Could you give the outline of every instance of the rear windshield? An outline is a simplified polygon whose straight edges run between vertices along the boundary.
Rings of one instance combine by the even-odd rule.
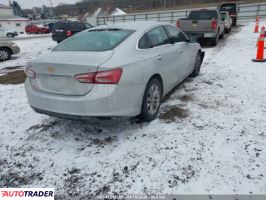
[[[52,50],[54,51],[104,51],[111,50],[117,46],[122,42],[134,32],[133,30],[111,29],[99,29],[97,30],[92,30],[83,32],[76,34],[68,39],[61,43]]]
[[[58,22],[60,23],[55,23],[54,28],[57,29],[66,29],[67,28],[69,23],[64,23]]]
[[[225,19],[227,19],[227,13],[221,13],[221,16]]]
[[[218,16],[217,11],[207,10],[201,10],[199,11],[191,11],[191,12],[188,17],[189,20],[212,20],[213,18],[218,19]]]
[[[229,11],[236,10],[236,4],[223,4],[221,7],[221,11]]]

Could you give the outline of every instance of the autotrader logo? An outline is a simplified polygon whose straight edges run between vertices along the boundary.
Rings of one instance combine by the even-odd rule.
[[[0,188],[0,200],[6,200],[6,199],[10,200],[14,199],[19,200],[36,200],[34,199],[43,200],[54,200],[54,189],[50,188]]]

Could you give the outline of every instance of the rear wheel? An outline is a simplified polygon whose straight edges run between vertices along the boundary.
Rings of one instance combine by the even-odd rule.
[[[160,81],[156,78],[152,78],[148,83],[146,88],[145,91],[143,99],[141,113],[139,117],[142,121],[146,121],[148,122],[154,120],[158,114],[160,108],[162,96],[162,85]]]
[[[238,19],[234,18],[232,24],[232,26],[236,26],[237,22],[237,20]]]
[[[5,48],[0,48],[0,61],[4,61],[10,59],[11,55],[11,51],[9,49]]]
[[[219,36],[219,39],[223,39],[224,37],[224,32],[220,34],[222,35]]]
[[[219,38],[219,35],[215,36],[217,37],[211,39],[211,42],[212,46],[217,46]]]
[[[191,73],[190,77],[195,77],[199,75],[202,62],[201,52],[198,52],[195,63],[193,72]]]

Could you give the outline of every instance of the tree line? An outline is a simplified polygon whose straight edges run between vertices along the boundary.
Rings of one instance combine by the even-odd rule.
[[[173,9],[176,7],[190,4],[213,3],[217,2],[218,3],[225,1],[223,0],[84,0],[73,4],[61,4],[55,7],[54,10],[55,15],[59,16],[67,14],[65,15],[75,16],[83,14],[89,11],[92,11],[100,7],[101,8],[109,9],[118,7],[126,12],[141,11],[146,11],[158,9],[163,8],[168,9],[166,8]]]

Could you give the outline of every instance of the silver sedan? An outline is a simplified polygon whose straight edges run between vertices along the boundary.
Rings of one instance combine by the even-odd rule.
[[[10,56],[16,54],[20,53],[20,49],[15,43],[6,41],[0,41],[0,62],[3,61],[9,60],[12,57]]]
[[[165,95],[188,76],[198,76],[204,55],[199,44],[191,41],[184,33],[174,26],[168,23],[152,22],[131,22],[110,25],[98,26],[75,35],[56,46],[52,51],[29,63],[26,69],[27,78],[25,85],[28,101],[32,108],[37,112],[60,117],[116,116],[138,116],[145,121],[150,121],[156,118],[161,104],[161,99]]]

